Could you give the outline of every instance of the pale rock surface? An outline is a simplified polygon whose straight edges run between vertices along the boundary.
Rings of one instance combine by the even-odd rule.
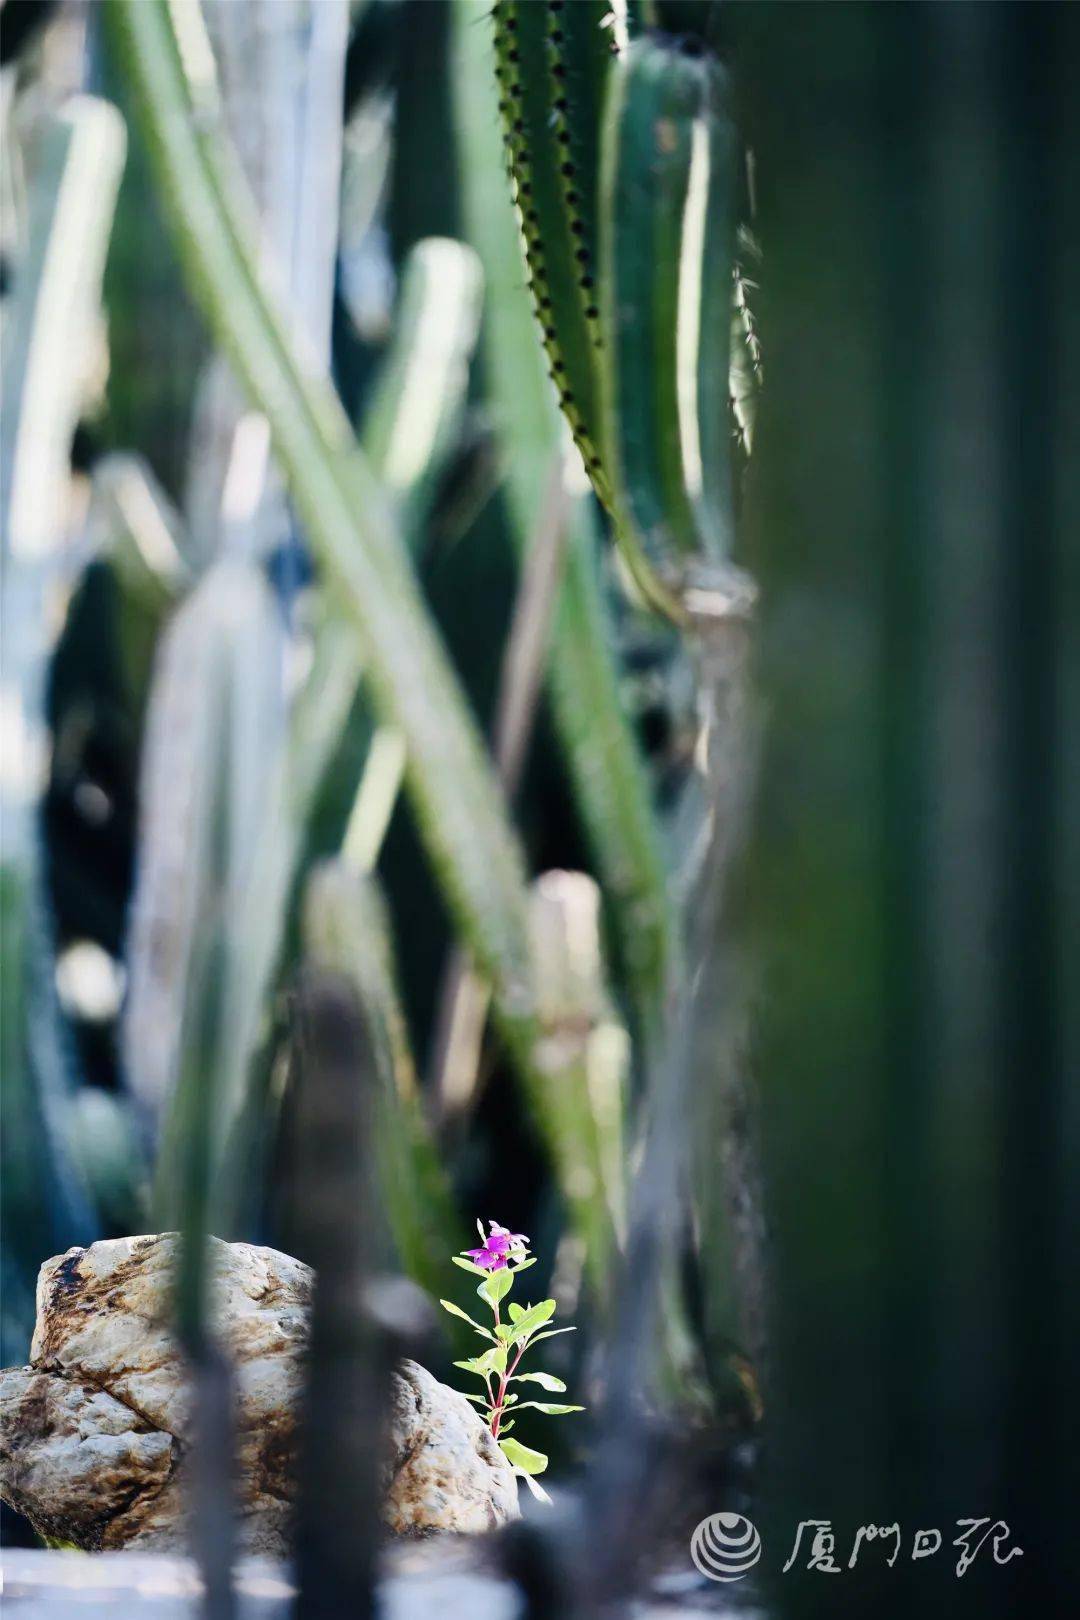
[[[166,1234],[101,1242],[48,1260],[40,1270],[31,1366],[0,1373],[0,1495],[31,1519],[41,1533],[92,1550],[132,1546],[165,1550],[183,1546],[183,1463],[189,1432],[189,1389],[184,1364],[169,1328],[170,1290],[178,1240]],[[294,1441],[314,1277],[305,1264],[269,1248],[212,1241],[214,1318],[234,1369],[240,1536],[245,1552],[281,1556],[287,1551],[292,1508]],[[469,1402],[407,1360],[392,1375],[384,1482],[384,1521],[392,1534],[487,1531],[519,1515],[514,1473]]]
[[[519,1516],[517,1482],[496,1441],[466,1398],[435,1380],[424,1368],[409,1360],[401,1362],[392,1380],[388,1428],[390,1439],[384,1486],[384,1521],[395,1534],[410,1534],[437,1528],[463,1533],[482,1533]]]

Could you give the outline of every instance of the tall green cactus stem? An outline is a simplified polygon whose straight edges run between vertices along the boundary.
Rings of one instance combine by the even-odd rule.
[[[568,7],[551,0],[499,0],[493,9],[496,74],[500,92],[499,105],[530,275],[530,283],[552,376],[564,412],[600,500],[613,510],[612,489],[602,458],[599,430],[597,259],[595,208],[595,155],[605,75],[610,62],[610,35],[600,27],[606,8],[589,0]]]
[[[612,10],[605,0],[548,0],[546,41],[551,98],[551,123],[559,158],[557,173],[569,229],[577,244],[574,250],[578,288],[594,349],[602,343],[598,302],[598,193],[600,128],[615,47]]]
[[[735,241],[740,145],[730,106],[731,93],[728,75],[718,62],[709,63],[703,118],[695,126],[680,278],[681,339],[697,305],[698,343],[692,344],[693,331],[685,332],[689,350],[685,357],[687,384],[693,382],[694,400],[686,400],[683,457],[701,544],[708,555],[728,559],[733,550],[731,358],[732,309],[735,298]],[[700,467],[691,465],[695,443]]]
[[[679,946],[656,819],[640,754],[623,706],[612,648],[613,633],[599,579],[596,527],[585,501],[578,502],[572,519],[563,581],[556,612],[549,675],[553,713],[576,802],[602,884],[618,955],[627,978],[636,1031],[657,1027]],[[498,123],[491,33],[477,26],[473,0],[458,0],[456,11],[455,81],[469,236],[485,267],[488,289],[484,327],[489,377],[506,453],[508,499],[519,545],[529,534],[558,436],[558,413],[545,377],[528,297],[522,285],[520,247],[493,132]]]
[[[2,625],[4,696],[4,768],[0,781],[0,919],[4,989],[0,1015],[0,1185],[5,1241],[0,1329],[5,1355],[33,1321],[33,1279],[42,1256],[53,1247],[93,1238],[94,1218],[71,1135],[71,1058],[56,1001],[52,938],[46,920],[44,855],[38,824],[36,796],[41,763],[49,756],[44,694],[56,625],[54,607],[70,563],[64,544],[68,521],[71,443],[81,407],[100,305],[101,282],[126,144],[123,123],[113,107],[91,97],[77,97],[57,117],[41,114],[29,129],[34,159],[22,253],[14,260],[14,283],[4,300],[2,395],[0,399],[0,621]],[[19,139],[6,113],[2,135],[10,163]]]
[[[336,396],[321,381],[303,374],[255,268],[255,257],[228,179],[227,162],[209,86],[197,75],[210,55],[204,41],[186,40],[182,55],[174,29],[174,13],[159,0],[113,0],[111,12],[192,280],[208,317],[254,400],[265,412],[314,551],[364,643],[374,697],[382,713],[407,738],[408,783],[433,865],[466,938],[490,980],[500,1024],[517,1055],[527,1066],[534,1036],[523,864],[477,731],[463,702],[456,676],[434,631],[389,515],[386,498],[357,447]]]
[[[279,935],[279,920],[295,833],[285,812],[284,725],[280,694],[281,622],[271,591],[254,563],[229,559],[215,563],[179,609],[162,640],[144,747],[138,877],[130,930],[132,972],[123,1025],[123,1053],[129,1088],[160,1140],[155,1191],[156,1230],[181,1225],[191,1185],[186,1157],[193,1120],[205,1118],[207,1156],[198,1173],[214,1182],[219,1154],[241,1107],[250,1053],[257,1039]],[[220,1223],[228,1219],[221,1205],[213,1212]],[[188,767],[177,777],[177,758]]]
[[[628,562],[643,587],[642,565],[659,577],[676,604],[685,564],[703,550],[717,550],[717,536],[702,528],[694,503],[703,493],[703,456],[714,456],[716,445],[702,443],[701,420],[728,419],[728,367],[719,368],[718,348],[728,351],[730,312],[726,306],[719,334],[705,330],[705,315],[716,325],[713,294],[706,295],[706,247],[721,234],[722,199],[710,203],[711,116],[715,70],[704,58],[686,56],[666,40],[633,40],[615,75],[604,128],[601,306],[605,324],[605,436],[616,486],[621,542],[629,545]],[[720,295],[731,302],[730,249],[719,269]]]
[[[262,794],[252,878],[240,885],[230,912],[230,930],[239,944],[225,960],[230,982],[216,1050],[203,1056],[203,1066],[215,1065],[215,1085],[221,1104],[219,1136],[229,1136],[221,1161],[226,1165],[250,1160],[249,1124],[264,1107],[265,1066],[258,1061],[267,1012],[282,965],[292,901],[311,858],[313,807],[334,761],[368,746],[347,837],[361,841],[372,862],[401,781],[400,732],[385,727],[374,746],[369,709],[356,710],[355,695],[362,676],[362,661],[353,627],[327,611],[314,628],[312,669],[293,704],[287,739],[272,762]],[[394,496],[407,545],[416,551],[432,484],[461,412],[479,313],[480,271],[473,252],[461,244],[438,239],[419,242],[407,259],[402,292],[403,311],[364,426],[364,443],[375,471]],[[132,1073],[144,1078],[161,1060],[160,1008],[154,1030],[129,1057]],[[162,1154],[158,1219],[168,1225],[177,1220],[172,1154]],[[237,582],[209,594],[212,601],[228,600],[233,617],[244,594]],[[172,1115],[186,1119],[187,1100],[178,1093],[170,1101],[165,1140],[176,1138]],[[178,613],[169,639],[207,593],[201,586]],[[215,711],[222,707],[221,692],[206,693]],[[190,970],[186,958],[174,951],[178,971]],[[333,818],[335,848],[343,823],[342,817]],[[242,732],[230,751],[251,745]],[[162,829],[148,821],[151,846]],[[152,870],[155,851],[152,846],[142,872]],[[401,1250],[414,1275],[413,1251]],[[244,643],[249,662],[254,651],[249,638]]]
[[[305,952],[318,967],[343,975],[354,985],[368,1024],[377,1067],[374,1121],[378,1175],[389,1233],[404,1268],[420,1284],[435,1293],[440,1285],[441,1254],[449,1243],[465,1243],[460,1218],[421,1105],[405,1015],[399,993],[390,920],[377,879],[355,872],[345,859],[321,863],[309,875],[303,897],[302,918]]]
[[[395,500],[404,537],[413,554],[419,550],[435,486],[457,434],[468,386],[469,368],[479,329],[483,276],[476,254],[462,243],[446,238],[425,238],[415,244],[405,260],[394,332],[362,423],[361,443],[374,471]]]
[[[609,1309],[612,1302],[612,1263],[625,1235],[625,1181],[624,1122],[630,1046],[610,998],[600,936],[600,891],[592,879],[579,872],[555,871],[544,874],[532,887],[531,914],[538,987],[538,1015],[542,1032],[537,1059],[547,1081],[541,1096],[547,1134],[554,1147],[564,1196],[585,1244],[586,1258],[597,1299]]]

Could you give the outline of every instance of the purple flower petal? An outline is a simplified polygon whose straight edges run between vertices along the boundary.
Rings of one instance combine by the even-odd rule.
[[[494,1264],[496,1257],[487,1247],[465,1251],[466,1255],[477,1265],[484,1269],[494,1269]]]
[[[512,1248],[527,1247],[529,1240],[524,1234],[515,1234],[497,1223],[491,1222],[491,1235],[485,1240],[488,1247],[504,1253]]]
[[[484,1270],[493,1271],[507,1268],[508,1260],[517,1257],[528,1245],[528,1238],[523,1234],[515,1234],[494,1222],[490,1222],[490,1234],[484,1238],[482,1224],[478,1222],[478,1228],[483,1238],[483,1247],[462,1251],[474,1264]]]

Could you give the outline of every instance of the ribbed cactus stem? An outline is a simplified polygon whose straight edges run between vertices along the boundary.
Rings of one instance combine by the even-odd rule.
[[[613,649],[614,634],[602,588],[592,514],[580,500],[573,518],[563,581],[555,618],[549,673],[554,718],[580,814],[603,887],[613,939],[625,973],[636,1028],[652,1028],[660,1015],[677,946],[674,917],[667,892],[658,830],[640,756],[623,707]],[[557,412],[543,373],[542,351],[534,340],[534,322],[522,281],[519,246],[492,130],[498,126],[493,37],[477,27],[471,0],[457,0],[455,71],[468,229],[487,273],[486,344],[492,391],[508,466],[507,497],[520,545],[529,534],[558,434]]]
[[[609,445],[622,543],[639,580],[643,561],[677,599],[690,561],[721,557],[730,551],[730,459],[729,368],[734,210],[735,134],[724,109],[724,85],[717,64],[659,37],[634,40],[619,64],[604,124],[601,306],[605,323],[605,442]]]
[[[588,0],[570,8],[549,0],[499,0],[493,10],[496,71],[509,166],[521,224],[531,288],[550,370],[562,407],[597,494],[610,509],[612,490],[602,461],[598,424],[598,381],[595,354],[598,324],[594,191],[596,136],[610,36],[601,26],[604,9]]]
[[[700,210],[701,237],[685,238],[681,275],[696,289],[698,306],[698,343],[688,362],[693,369],[696,444],[700,460],[700,472],[687,465],[687,449],[684,441],[684,470],[693,503],[700,547],[713,559],[730,558],[734,545],[732,486],[732,421],[730,385],[737,184],[739,169],[739,141],[730,109],[731,94],[728,76],[718,62],[708,64],[703,111],[695,127],[695,166],[691,169],[688,209]],[[698,262],[691,262],[689,247],[699,248]]]
[[[598,194],[600,122],[615,45],[612,8],[603,0],[548,0],[547,11],[547,53],[552,109],[551,122],[559,157],[557,171],[569,230],[576,243],[574,255],[577,286],[594,349],[602,345],[598,285]]]

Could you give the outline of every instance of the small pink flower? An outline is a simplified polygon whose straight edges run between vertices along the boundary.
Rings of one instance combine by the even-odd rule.
[[[478,1222],[478,1228],[482,1241],[482,1247],[465,1251],[466,1255],[477,1265],[485,1270],[496,1271],[507,1267],[509,1259],[521,1257],[527,1248],[529,1240],[524,1234],[516,1234],[495,1222],[489,1222],[490,1232],[485,1236],[482,1223]]]

